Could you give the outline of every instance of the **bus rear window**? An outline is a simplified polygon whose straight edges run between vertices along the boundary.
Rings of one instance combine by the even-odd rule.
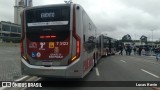
[[[67,25],[69,24],[70,16],[70,7],[68,6],[60,7],[56,6],[58,7],[48,7],[41,9],[43,8],[35,9],[27,10],[26,13],[26,21],[27,27],[31,27],[42,26],[59,25]]]

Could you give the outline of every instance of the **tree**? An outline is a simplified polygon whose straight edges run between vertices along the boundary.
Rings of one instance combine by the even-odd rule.
[[[147,42],[147,37],[144,35],[142,35],[140,39],[141,41],[142,42],[148,43]]]
[[[124,42],[128,42],[132,41],[131,37],[128,33],[126,36],[125,34],[122,38],[123,43]]]

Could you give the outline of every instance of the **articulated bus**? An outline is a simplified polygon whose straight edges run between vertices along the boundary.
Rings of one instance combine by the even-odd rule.
[[[97,45],[96,45],[98,50],[96,51],[98,52],[97,57],[100,58],[102,56],[107,56],[108,55],[107,51],[107,47],[105,45],[106,41],[105,43],[105,37],[102,33],[101,35],[98,35],[97,41]]]
[[[103,55],[107,54],[105,55],[115,55],[116,51],[117,52],[118,45],[117,41],[118,42],[116,39],[106,36],[103,35],[103,51],[105,54]],[[104,52],[104,48],[106,51],[107,52]]]
[[[115,55],[115,54],[118,50],[119,43],[118,40],[115,39],[104,35],[103,34],[99,34],[98,36],[97,34],[96,43],[96,48],[97,50],[96,55],[96,59],[100,60],[99,59],[103,56],[106,57],[104,56],[114,55]]]
[[[96,54],[97,50],[96,45],[96,34],[97,30],[95,25],[81,6],[77,4],[55,4],[57,5],[52,5],[40,6],[28,8],[23,11],[21,15],[22,23],[22,34],[20,46],[21,52],[21,64],[22,74],[46,77],[50,77],[71,78],[82,78],[96,65],[99,58],[97,58]]]

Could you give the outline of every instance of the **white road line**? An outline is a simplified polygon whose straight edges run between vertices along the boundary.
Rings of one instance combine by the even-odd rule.
[[[34,81],[38,81],[43,78],[38,77],[40,78],[38,78]]]
[[[25,81],[32,81],[38,78],[35,76],[34,76],[30,78]]]
[[[141,69],[143,72],[148,73],[148,74],[153,76],[157,78],[160,78],[160,77],[150,72],[143,69]]]
[[[96,66],[95,71],[96,69],[96,75],[99,76],[100,76],[98,68]]]
[[[121,61],[125,63],[127,62],[123,60],[119,60]]]
[[[25,76],[16,80],[14,81],[21,81],[26,78],[30,76]],[[4,90],[8,87],[0,87],[0,90]]]
[[[25,76],[16,80],[14,81],[22,81],[24,79],[29,77],[30,76]]]

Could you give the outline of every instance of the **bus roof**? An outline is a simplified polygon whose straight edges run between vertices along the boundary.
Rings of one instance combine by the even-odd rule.
[[[74,4],[50,4],[48,5],[43,5],[31,7],[26,8],[25,10],[32,9],[40,8],[51,7],[64,6],[70,6]]]

